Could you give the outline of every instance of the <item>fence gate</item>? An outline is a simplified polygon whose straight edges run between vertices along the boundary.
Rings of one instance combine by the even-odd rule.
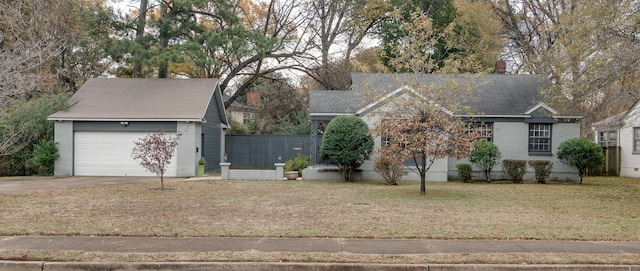
[[[605,161],[603,165],[595,168],[588,168],[586,174],[589,176],[620,176],[620,170],[621,150],[620,146],[608,146],[606,147],[602,147],[604,156],[605,157]]]
[[[274,169],[274,163],[284,163],[299,153],[305,155],[309,156],[310,138],[308,135],[225,135],[225,152],[227,158],[227,162],[231,163],[230,167],[233,169]]]
[[[621,167],[620,163],[621,157],[620,146],[613,146],[609,147],[603,147],[605,158],[604,172],[605,176],[619,176]]]

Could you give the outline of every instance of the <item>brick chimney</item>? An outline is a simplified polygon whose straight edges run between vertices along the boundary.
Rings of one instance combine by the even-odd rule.
[[[253,106],[257,108],[261,107],[260,106],[261,97],[260,96],[260,92],[256,91],[251,91],[247,93],[247,105],[249,106]]]
[[[495,73],[498,74],[505,74],[506,72],[506,63],[501,57],[495,64]]]

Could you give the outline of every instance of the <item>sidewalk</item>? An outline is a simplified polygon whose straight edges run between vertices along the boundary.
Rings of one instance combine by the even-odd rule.
[[[308,252],[342,254],[410,255],[443,253],[447,254],[488,253],[557,253],[580,254],[627,254],[640,256],[640,242],[578,241],[497,240],[432,240],[410,239],[355,239],[333,238],[244,238],[222,237],[187,238],[145,237],[94,237],[72,236],[0,236],[0,251],[35,251],[58,250],[88,252],[123,253],[150,253],[205,252],[250,252],[254,253],[269,252]],[[250,270],[258,271],[277,270],[404,270],[427,270],[431,271],[470,270],[480,271],[487,270],[573,270],[640,271],[640,266],[634,265],[497,265],[475,264],[375,264],[323,263],[235,263],[231,262],[173,263],[119,263],[89,262],[81,263],[0,261],[0,270],[38,270],[42,271],[75,270]]]
[[[411,239],[355,239],[333,238],[244,238],[222,237],[187,238],[145,237],[93,237],[71,236],[5,236],[0,238],[0,250],[19,250],[23,251],[54,250],[68,250],[92,252],[131,253],[211,252],[311,252],[353,254],[375,254],[398,255],[445,253],[461,254],[470,253],[559,253],[592,254],[636,254],[640,255],[640,242],[578,241],[499,240],[433,240]]]

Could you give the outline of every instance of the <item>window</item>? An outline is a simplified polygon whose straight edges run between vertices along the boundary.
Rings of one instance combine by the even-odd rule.
[[[529,152],[551,152],[551,124],[529,124]]]
[[[384,137],[381,137],[382,146],[389,146],[391,143],[391,138],[387,136],[382,136]]]
[[[244,114],[243,112],[243,124],[248,124],[250,123],[253,118],[254,120],[254,115],[253,113],[249,113],[245,112]]]
[[[640,127],[634,127],[634,136],[633,141],[634,147],[633,145],[633,150],[634,154],[636,152],[640,153]]]
[[[387,129],[384,130],[388,132],[384,132],[381,136],[381,142],[382,146],[388,146],[396,144],[400,146],[402,148],[404,148],[404,144],[394,140],[394,135],[390,134]],[[386,123],[394,123],[396,126],[398,122],[403,120],[401,120],[383,119],[381,125],[386,128],[386,125],[392,125]],[[404,132],[409,133],[409,129]]]
[[[617,146],[617,133],[614,131],[604,131],[598,133],[598,142],[600,146],[605,147],[613,146]]]
[[[472,123],[470,127],[472,129],[478,129],[481,135],[481,138],[483,138],[490,142],[492,142],[493,123]]]

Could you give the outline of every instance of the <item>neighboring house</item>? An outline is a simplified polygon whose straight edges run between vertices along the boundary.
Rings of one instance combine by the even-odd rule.
[[[55,162],[55,175],[68,176],[154,176],[132,159],[133,142],[161,129],[168,133],[181,133],[175,155],[164,176],[187,177],[196,175],[197,163],[200,157],[205,157],[207,162],[206,171],[218,171],[224,152],[224,129],[229,125],[217,79],[133,79],[95,78],[87,81],[70,99],[68,108],[57,112],[48,117],[55,125],[55,141],[58,147],[59,155]]]
[[[247,95],[247,104],[241,103],[236,100],[235,99],[227,109],[229,119],[241,124],[248,124],[252,118],[255,118],[256,116],[257,109],[259,105],[260,97],[259,92],[248,92]],[[227,94],[223,93],[223,100],[226,102],[230,98]]]
[[[594,140],[604,148],[619,148],[619,154],[614,154],[614,157],[607,157],[607,163],[618,164],[612,166],[618,166],[619,176],[640,178],[640,101],[634,104],[629,110],[617,114],[605,119],[592,124],[595,136]],[[615,171],[615,168],[609,171]]]
[[[455,86],[466,88],[467,96],[472,98],[462,102],[464,106],[471,109],[473,113],[463,112],[452,112],[454,116],[472,120],[476,126],[481,127],[486,138],[498,146],[502,154],[502,159],[550,160],[554,163],[551,178],[561,180],[578,180],[577,170],[559,161],[555,154],[560,143],[566,140],[580,136],[580,116],[563,116],[541,102],[540,90],[552,85],[546,77],[537,75],[517,75],[495,74],[484,75],[392,74],[379,74],[351,73],[352,85],[350,90],[336,91],[322,90],[309,92],[309,108],[312,127],[311,144],[311,167],[303,172],[304,179],[318,179],[339,178],[332,168],[319,161],[319,144],[316,139],[330,120],[339,115],[355,115],[366,121],[371,128],[381,121],[371,111],[385,109],[384,97],[407,95],[416,84],[424,86],[445,88]],[[469,163],[467,159],[460,160],[449,158],[436,161],[427,174],[427,179],[431,181],[444,181],[457,178],[456,164]],[[362,164],[359,179],[382,179],[372,169],[374,157]],[[494,168],[494,179],[503,177],[501,163]],[[419,180],[419,175],[410,170],[403,180]],[[532,179],[534,172],[529,167],[524,179]],[[375,138],[376,149],[381,145],[381,138]]]

